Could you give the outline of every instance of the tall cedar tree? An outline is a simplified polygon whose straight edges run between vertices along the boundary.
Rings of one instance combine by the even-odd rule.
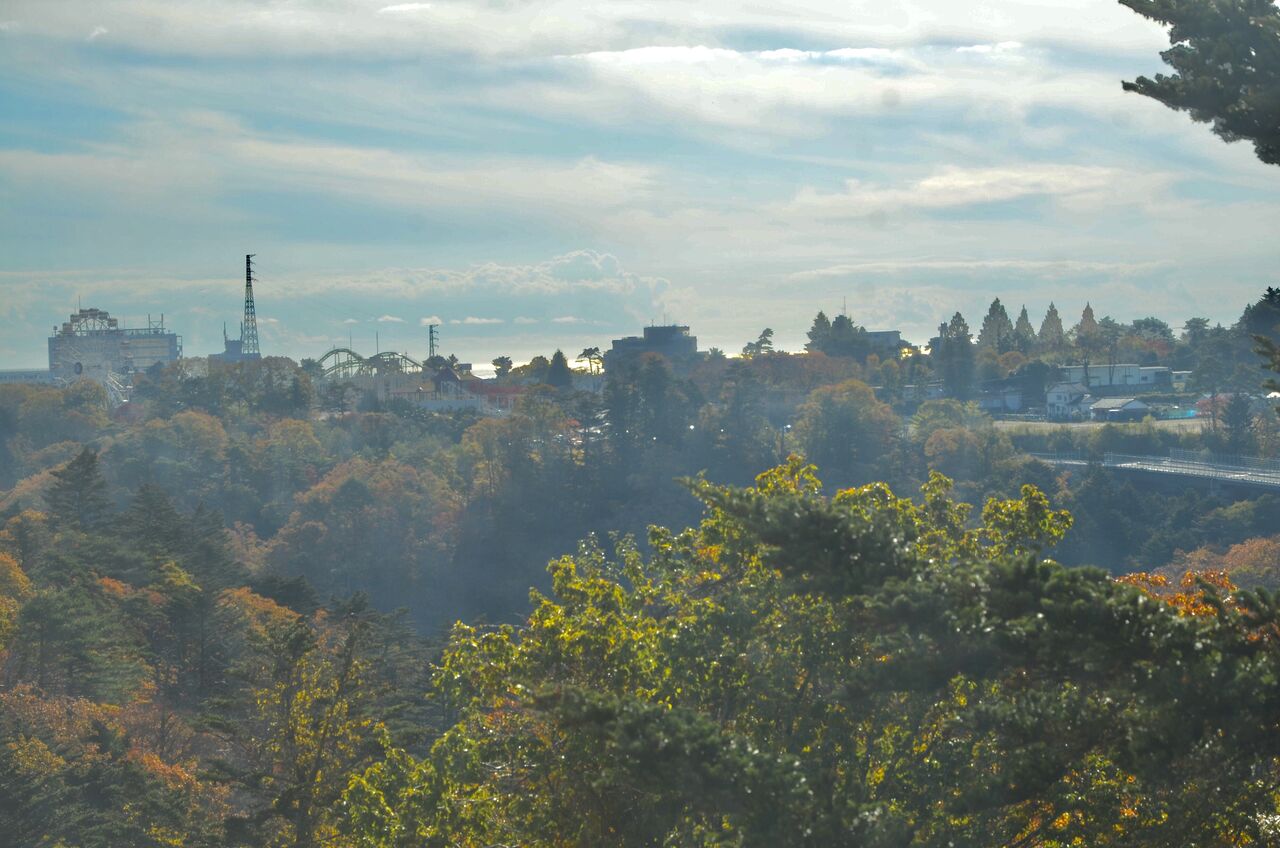
[[[1038,335],[1039,344],[1042,350],[1049,351],[1059,351],[1065,344],[1065,333],[1061,318],[1055,304],[1051,301],[1043,320]]]
[[[45,498],[55,522],[87,532],[100,524],[109,513],[110,503],[106,493],[107,485],[99,466],[98,453],[86,446],[77,457],[63,467],[52,472],[55,481]]]
[[[1007,352],[1015,348],[1013,337],[1014,327],[1008,316],[1007,312],[997,297],[991,304],[982,324],[977,342],[979,347],[989,348],[999,354]]]
[[[935,353],[936,361],[935,369],[940,375],[948,394],[952,397],[964,400],[971,396],[974,374],[975,354],[968,325],[961,313],[956,312],[949,322],[940,326],[938,348]]]
[[[1027,308],[1023,305],[1015,323],[1013,340],[1014,348],[1025,355],[1030,355],[1034,350],[1037,340],[1036,332],[1029,319]]]

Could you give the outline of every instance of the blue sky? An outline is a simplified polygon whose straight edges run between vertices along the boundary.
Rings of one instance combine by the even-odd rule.
[[[637,0],[598,3],[347,0],[6,0],[0,7],[0,347],[5,367],[42,366],[47,332],[81,301],[135,322],[163,311],[192,354],[220,349],[222,323],[237,324],[244,252],[257,252],[264,349],[300,358],[352,339],[356,349],[426,350],[424,323],[441,322],[444,348],[474,362],[599,344],[663,318],[689,323],[703,342],[735,350],[769,325],[783,347],[798,348],[814,312],[841,308],[870,328],[897,327],[920,341],[957,308],[976,326],[993,296],[1039,320],[1050,299],[1072,317],[1086,302],[1122,321],[1153,313],[1175,324],[1194,314],[1228,322],[1267,284],[1275,284],[1274,223],[1280,219],[1280,169],[1257,164],[1248,145],[1223,145],[1204,127],[1120,88],[1119,80],[1159,70],[1164,33],[1111,0],[802,2],[779,4]]]

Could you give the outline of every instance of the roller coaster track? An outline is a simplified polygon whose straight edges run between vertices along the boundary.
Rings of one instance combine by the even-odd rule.
[[[358,376],[364,376],[420,372],[424,369],[421,363],[405,354],[385,350],[368,358],[348,348],[335,348],[324,354],[319,360],[324,378],[348,378]]]

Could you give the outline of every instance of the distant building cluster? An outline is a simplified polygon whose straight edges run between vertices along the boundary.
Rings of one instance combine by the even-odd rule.
[[[180,360],[183,356],[182,337],[166,328],[163,314],[157,321],[148,316],[144,327],[127,327],[105,310],[94,308],[80,308],[59,326],[54,327],[48,341],[48,369],[0,370],[0,385],[16,383],[66,385],[81,380],[89,380],[104,386],[112,405],[127,401],[135,374]],[[260,358],[253,290],[252,254],[246,257],[245,307],[240,339],[228,339],[224,329],[224,352],[208,357],[212,362],[235,362]]]

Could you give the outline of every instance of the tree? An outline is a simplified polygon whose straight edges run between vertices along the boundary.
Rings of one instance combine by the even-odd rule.
[[[880,469],[891,449],[899,424],[898,418],[887,405],[877,400],[869,386],[857,379],[816,389],[798,409],[794,427],[796,439],[805,456],[829,469],[834,477],[843,482],[866,479]]]
[[[1188,319],[1184,322],[1182,339],[1190,345],[1194,347],[1201,343],[1208,335],[1210,327],[1210,323],[1209,319],[1201,317],[1193,317]]]
[[[948,393],[952,397],[964,400],[971,396],[975,362],[975,353],[969,328],[960,312],[956,312],[948,323],[939,326],[938,350],[934,352],[935,369],[939,374]]]
[[[586,348],[577,357],[576,361],[587,361],[589,372],[593,374],[597,374],[601,371],[603,363],[603,358],[599,346]]]
[[[744,358],[748,358],[772,352],[773,350],[773,339],[774,331],[770,328],[765,328],[754,342],[750,342],[743,346],[742,354]]]
[[[1016,350],[1027,356],[1031,355],[1034,351],[1037,343],[1037,336],[1034,328],[1029,319],[1027,309],[1024,304],[1020,311],[1014,327],[1013,338],[1013,345]]]
[[[572,386],[572,373],[565,356],[561,350],[557,348],[551,359],[544,379],[547,384],[559,389],[564,389]]]
[[[54,482],[46,497],[51,516],[56,523],[87,532],[98,526],[106,517],[110,508],[110,502],[106,494],[107,485],[99,466],[99,458],[97,452],[86,446],[70,463],[52,472]]]
[[[1239,455],[1250,455],[1256,450],[1257,442],[1254,430],[1254,418],[1251,402],[1247,394],[1236,392],[1226,403],[1221,412],[1221,421],[1226,448],[1231,453]]]
[[[1280,164],[1280,110],[1276,106],[1280,83],[1280,10],[1272,0],[1121,0],[1122,4],[1141,15],[1169,27],[1170,48],[1159,55],[1175,72],[1123,82],[1124,90],[1148,96],[1175,110],[1188,112],[1193,121],[1212,124],[1213,131],[1226,142],[1250,140],[1259,159],[1267,164]]]
[[[494,367],[496,377],[500,379],[505,378],[511,371],[513,367],[513,362],[511,357],[503,355],[496,358],[491,363]]]
[[[999,355],[1014,349],[1014,327],[1008,316],[1007,312],[997,297],[991,304],[982,324],[976,344],[981,348],[987,348]]]
[[[1052,353],[1060,351],[1065,345],[1066,339],[1063,325],[1056,306],[1051,302],[1042,321],[1038,335],[1039,345],[1044,351]]]
[[[831,328],[831,322],[823,311],[819,311],[815,317],[810,329],[807,333],[808,342],[805,346],[806,350],[812,352],[826,352],[830,344]]]

